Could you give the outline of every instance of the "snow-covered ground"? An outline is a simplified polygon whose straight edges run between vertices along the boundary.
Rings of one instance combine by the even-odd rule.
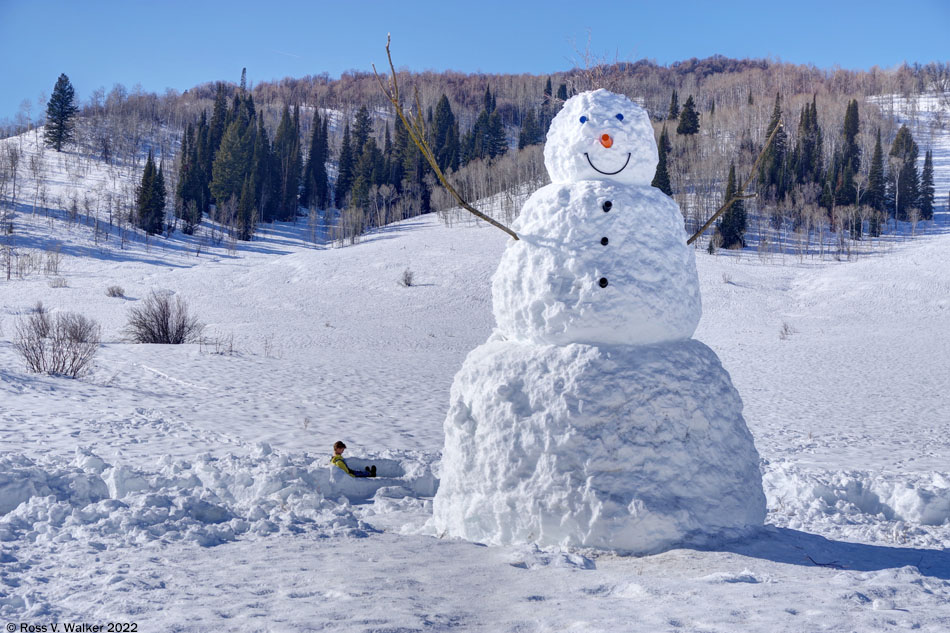
[[[0,276],[0,622],[136,622],[140,630],[519,631],[793,631],[950,630],[950,423],[947,388],[950,366],[950,236],[945,191],[939,187],[937,225],[925,235],[895,241],[854,262],[764,261],[751,252],[736,256],[697,254],[705,311],[696,337],[715,349],[744,400],[745,416],[761,454],[770,515],[758,537],[708,550],[678,549],[647,557],[622,557],[597,551],[494,547],[443,538],[429,526],[452,378],[468,352],[486,339],[493,328],[489,281],[508,238],[490,226],[443,226],[431,215],[386,228],[345,249],[314,247],[306,226],[267,226],[257,241],[235,251],[183,239],[95,243],[92,229],[20,210],[14,221],[14,244],[21,255],[63,243],[59,273]],[[17,320],[38,301],[55,311],[77,311],[102,323],[104,343],[90,375],[78,381],[28,374],[12,347]],[[152,290],[174,291],[206,325],[206,345],[148,346],[122,342],[128,309]],[[381,478],[354,481],[329,468],[330,445],[344,439],[352,465],[378,463]],[[935,164],[950,154],[945,137],[935,147]],[[397,283],[407,267],[415,274],[412,287]],[[112,285],[123,287],[125,299],[105,295]]]

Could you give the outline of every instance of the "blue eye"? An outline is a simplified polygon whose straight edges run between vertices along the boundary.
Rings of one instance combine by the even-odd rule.
[[[617,119],[621,121],[623,121],[624,117],[623,114],[618,113],[616,116]]]
[[[580,119],[580,123],[583,124],[587,122],[588,118],[585,116],[581,116]]]

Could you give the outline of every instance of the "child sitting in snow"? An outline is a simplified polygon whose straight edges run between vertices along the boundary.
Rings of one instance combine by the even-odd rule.
[[[342,456],[346,446],[342,441],[338,441],[333,445],[334,453],[331,459],[331,464],[335,465],[352,477],[376,477],[376,465],[366,467],[365,472],[361,471],[354,471],[349,468]]]

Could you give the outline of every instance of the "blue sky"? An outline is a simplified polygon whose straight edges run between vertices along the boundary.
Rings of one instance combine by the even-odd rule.
[[[719,53],[731,57],[774,58],[826,68],[888,68],[904,62],[950,61],[950,1],[946,0],[753,2],[671,0],[597,2],[482,0],[475,2],[391,0],[256,2],[233,0],[227,2],[115,0],[0,0],[0,120],[14,118],[24,98],[33,102],[34,115],[46,108],[35,106],[40,94],[48,96],[60,72],[68,74],[82,102],[98,86],[110,90],[115,83],[161,93],[168,87],[181,91],[208,80],[238,80],[244,66],[251,82],[327,72],[334,77],[349,69],[370,70],[370,64],[385,65],[385,36],[391,31],[396,66],[419,69],[549,74],[575,66],[590,37],[592,52],[601,59],[630,61],[648,57],[662,64]]]

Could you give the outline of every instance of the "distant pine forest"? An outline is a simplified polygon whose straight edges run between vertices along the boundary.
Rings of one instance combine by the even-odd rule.
[[[650,113],[661,152],[654,184],[680,203],[686,232],[693,233],[747,180],[754,197],[735,202],[706,235],[704,249],[747,247],[753,224],[759,249],[767,233],[822,243],[829,234],[841,245],[877,237],[903,224],[929,221],[948,193],[934,191],[931,148],[950,123],[937,115],[915,136],[893,116],[898,103],[924,95],[946,102],[950,97],[950,63],[936,63],[857,71],[715,56],[662,66],[652,62],[597,64],[550,75],[498,75],[399,71],[405,108],[424,123],[427,141],[441,169],[468,202],[485,201],[487,212],[510,223],[527,195],[547,182],[542,150],[547,128],[565,100],[584,90],[603,88],[628,95]],[[206,220],[227,228],[235,240],[252,240],[259,225],[276,221],[319,220],[342,243],[352,243],[371,228],[430,212],[444,212],[457,206],[408,136],[373,73],[349,72],[335,80],[324,74],[248,85],[245,71],[236,68],[235,80],[203,84],[180,93],[171,89],[159,95],[118,85],[77,96],[65,75],[50,78],[52,95],[47,103],[24,102],[17,117],[0,128],[2,138],[20,135],[44,124],[44,151],[72,152],[83,160],[105,162],[137,183],[117,207],[119,220],[146,234],[194,233]],[[26,167],[8,143],[0,156],[0,199],[9,207],[11,185]]]

